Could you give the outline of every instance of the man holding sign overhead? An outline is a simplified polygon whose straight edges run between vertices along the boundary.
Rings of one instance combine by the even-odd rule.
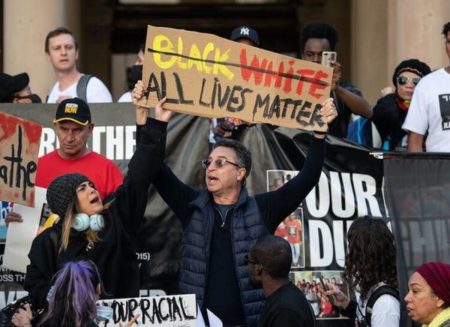
[[[239,142],[227,139],[218,141],[210,154],[201,164],[205,171],[206,190],[196,190],[185,184],[175,176],[169,167],[163,163],[153,182],[156,189],[181,222],[184,231],[182,242],[182,259],[179,288],[182,293],[195,295],[204,314],[207,308],[220,318],[226,326],[256,326],[264,303],[263,289],[253,286],[250,282],[245,258],[251,246],[262,236],[273,233],[280,222],[297,208],[318,181],[324,159],[325,132],[314,132],[306,161],[300,173],[276,191],[249,196],[244,182],[250,173],[252,164],[251,153]],[[337,115],[333,100],[328,98],[317,112],[323,122],[330,123]],[[138,81],[133,92],[133,103],[138,106],[144,97],[144,84]],[[180,158],[180,160],[189,160],[189,158]]]

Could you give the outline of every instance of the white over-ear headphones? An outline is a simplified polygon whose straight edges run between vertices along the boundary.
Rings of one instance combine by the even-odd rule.
[[[95,214],[90,216],[84,213],[77,213],[74,218],[72,224],[72,228],[73,228],[77,231],[84,231],[90,228],[95,231],[100,231],[104,226],[104,220],[103,216],[99,214]]]

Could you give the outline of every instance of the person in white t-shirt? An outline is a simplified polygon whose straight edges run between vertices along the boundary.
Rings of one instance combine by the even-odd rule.
[[[45,50],[47,57],[52,65],[56,75],[57,81],[50,91],[46,101],[48,103],[59,103],[65,99],[77,97],[82,99],[89,103],[107,103],[112,102],[112,97],[110,92],[100,79],[94,76],[88,76],[79,72],[76,65],[79,55],[79,48],[72,32],[63,26],[49,32],[46,37],[45,42]],[[80,88],[77,87],[80,82]]]
[[[450,152],[450,65],[437,70],[421,79],[414,92],[409,110],[402,128],[408,132],[408,152]],[[450,21],[443,26],[443,33],[445,39],[446,53],[450,60]],[[427,136],[424,144],[425,134]]]

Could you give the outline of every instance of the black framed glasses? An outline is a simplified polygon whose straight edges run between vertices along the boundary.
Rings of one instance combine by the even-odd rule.
[[[201,162],[203,169],[207,169],[211,164],[213,164],[218,168],[222,168],[224,165],[229,164],[233,165],[239,168],[241,167],[236,163],[230,161],[224,158],[218,158],[214,160],[208,159],[202,160]]]
[[[249,259],[248,255],[245,255],[244,260],[244,261],[246,265],[250,264],[254,265],[258,264],[257,262],[250,259]]]
[[[410,80],[413,84],[415,87],[418,84],[421,79],[420,77],[414,77],[410,78],[406,76],[399,76],[397,79],[398,84],[402,86],[406,85]]]

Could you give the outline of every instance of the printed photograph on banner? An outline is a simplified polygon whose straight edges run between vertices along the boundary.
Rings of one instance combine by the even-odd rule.
[[[291,213],[281,222],[275,231],[274,235],[282,237],[288,241],[291,247],[292,253],[292,269],[305,268],[305,262],[304,227],[304,218],[303,209],[301,206]],[[298,171],[276,170],[269,170],[267,173],[267,185],[268,191],[274,191],[281,187],[285,183],[298,174]]]
[[[275,231],[274,235],[282,237],[288,241],[291,247],[292,255],[292,269],[305,268],[305,249],[303,239],[304,241],[304,229],[303,208],[299,207],[281,222]]]
[[[339,289],[349,296],[349,292],[348,287],[342,276],[342,271],[333,271],[323,270],[321,271],[291,271],[290,276],[290,280],[304,293],[306,298],[311,305],[317,319],[337,319],[346,318],[339,313],[333,306],[331,302],[325,294],[325,290],[331,288]]]
[[[0,201],[1,206],[0,219],[0,244],[4,244],[6,239],[6,235],[7,227],[5,223],[6,215],[7,217],[8,213],[12,211],[13,204],[12,202],[4,201]]]

